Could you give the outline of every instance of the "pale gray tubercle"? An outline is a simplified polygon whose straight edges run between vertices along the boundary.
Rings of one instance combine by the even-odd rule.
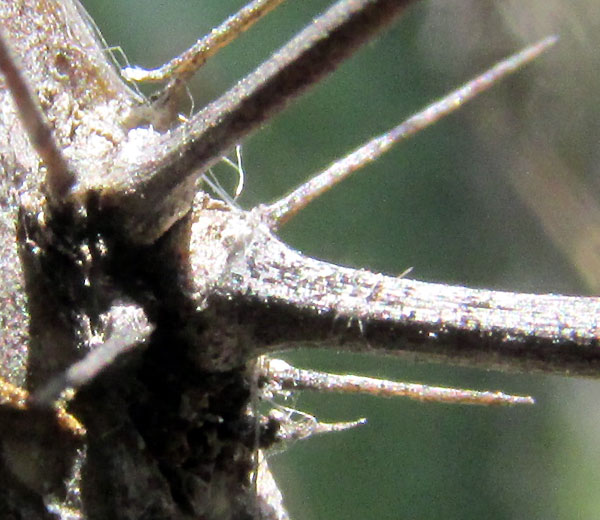
[[[238,210],[225,204],[216,203],[201,191],[195,198],[191,212],[190,261],[190,279],[193,280],[191,298],[197,302],[198,310],[204,309],[208,295],[212,294],[225,282],[238,280],[243,284],[249,277],[249,273],[246,254],[248,248],[253,242],[255,234],[269,229],[249,212]]]

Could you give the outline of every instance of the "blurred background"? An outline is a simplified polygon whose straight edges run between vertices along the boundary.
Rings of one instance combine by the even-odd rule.
[[[331,77],[242,145],[247,184],[239,203],[246,208],[275,199],[368,138],[387,129],[506,56],[548,34],[559,34],[560,43],[538,60],[438,124],[408,141],[311,205],[281,232],[285,240],[304,253],[329,261],[397,275],[413,265],[412,278],[506,290],[594,295],[600,291],[600,109],[596,96],[600,90],[600,12],[592,0],[497,1],[477,0],[430,0],[414,5],[392,29],[361,51]],[[366,426],[297,443],[269,460],[295,520],[329,519],[596,519],[600,510],[600,411],[598,407],[599,382],[529,374],[504,374],[327,352],[292,352],[284,357],[299,366],[435,384],[531,394],[539,401],[535,407],[490,409],[339,396],[301,395],[295,405],[328,422],[368,417]],[[109,45],[120,46],[132,64],[154,68],[183,50],[242,5],[242,0],[84,0],[84,4],[98,24]],[[202,107],[255,67],[328,5],[326,0],[289,1],[225,50],[199,73],[191,88],[196,107]],[[232,169],[216,169],[224,185],[234,186]]]

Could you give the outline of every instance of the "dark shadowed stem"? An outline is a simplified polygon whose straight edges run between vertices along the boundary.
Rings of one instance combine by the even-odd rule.
[[[273,230],[283,225],[311,202],[359,169],[377,159],[392,148],[396,143],[413,135],[436,122],[496,83],[501,79],[534,59],[556,42],[557,38],[553,36],[545,39],[500,62],[495,66],[471,81],[421,111],[386,133],[374,138],[305,183],[285,197],[263,208],[265,218],[272,221]]]
[[[19,68],[16,64],[6,43],[3,35],[0,31],[0,70],[4,76],[4,80],[13,97],[16,106],[20,115],[20,121],[24,126],[34,148],[41,158],[46,169],[46,185],[47,193],[54,204],[60,204],[65,198],[74,182],[74,177],[57,145],[50,128]]]
[[[132,349],[137,347],[147,339],[153,329],[149,323],[142,309],[138,308],[134,305],[114,305],[111,310],[111,334],[103,343],[90,350],[83,358],[69,366],[65,371],[52,379],[45,385],[35,392],[31,399],[32,404],[43,406],[47,406],[58,400],[62,393],[69,388],[76,389],[91,381],[103,370],[112,364],[115,358]]]
[[[28,391],[14,385],[0,377],[0,404],[5,405],[9,405],[14,408],[23,410],[27,409],[30,403],[30,395]],[[64,401],[60,400],[50,404],[55,411],[60,426],[65,430],[80,436],[85,435],[85,428],[73,415],[69,414],[66,410]]]
[[[148,164],[136,165],[135,172],[115,171],[106,184],[103,201],[105,205],[123,213],[131,239],[151,242],[164,231],[151,216],[160,221],[167,209],[170,214],[182,213],[189,207],[190,199],[178,202],[169,197],[179,186],[200,174],[217,161],[230,147],[239,142],[285,106],[290,101],[333,70],[362,44],[391,22],[413,0],[341,0],[318,18],[266,62],[220,98],[201,111],[190,121],[169,134],[158,149],[148,153]],[[123,179],[137,179],[128,185],[123,186]],[[183,198],[179,191],[177,199]]]

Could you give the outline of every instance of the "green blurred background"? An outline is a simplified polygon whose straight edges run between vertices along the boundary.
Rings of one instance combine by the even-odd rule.
[[[240,203],[246,208],[278,197],[366,139],[386,129],[520,47],[548,34],[558,33],[562,40],[547,55],[440,123],[408,141],[316,202],[281,232],[286,241],[303,252],[333,262],[397,274],[412,265],[417,279],[509,290],[594,294],[600,291],[600,231],[599,120],[597,95],[600,88],[598,12],[592,0],[536,1],[435,0],[414,5],[399,23],[243,145],[243,161],[248,183]],[[403,360],[321,352],[293,352],[284,357],[300,366],[413,381],[531,394],[539,401],[534,408],[490,409],[339,396],[300,395],[296,406],[328,421],[369,418],[367,426],[298,443],[270,460],[293,519],[597,519],[600,511],[600,455],[596,442],[600,429],[596,382],[528,374],[501,374],[447,366],[406,364]],[[85,0],[84,4],[98,24],[109,45],[121,46],[133,64],[152,68],[173,57],[243,4],[241,0]],[[191,87],[197,108],[216,97],[327,7],[327,0],[291,0],[221,53],[201,71]],[[223,184],[233,184],[233,171],[219,168]]]

